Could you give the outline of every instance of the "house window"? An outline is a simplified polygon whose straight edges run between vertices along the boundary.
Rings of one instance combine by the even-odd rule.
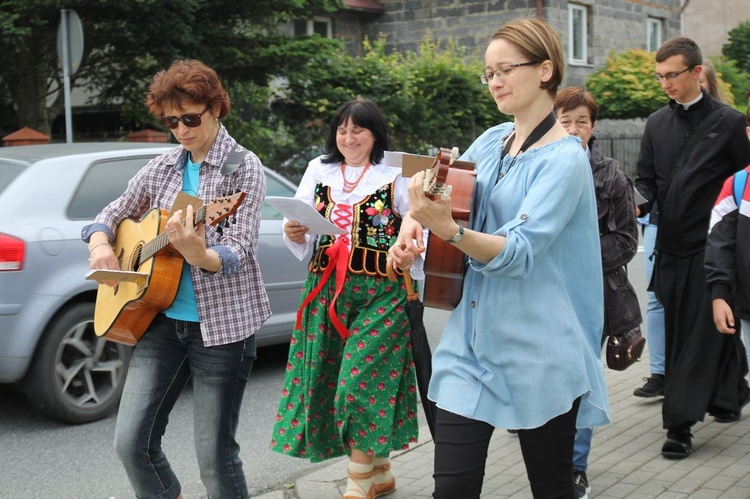
[[[648,18],[647,23],[647,51],[652,52],[658,50],[662,42],[662,20],[655,18]]]
[[[325,38],[332,38],[332,23],[330,18],[320,17],[316,17],[311,20],[294,20],[294,36],[303,36],[317,34]]]
[[[569,37],[568,43],[569,49],[569,60],[571,64],[588,64],[587,43],[587,10],[585,6],[573,4],[568,4],[569,23],[568,27]]]

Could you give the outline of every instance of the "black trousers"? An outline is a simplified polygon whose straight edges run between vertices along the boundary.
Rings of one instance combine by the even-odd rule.
[[[479,499],[482,488],[488,449],[494,427],[487,423],[457,415],[438,408],[436,428],[434,471],[435,488],[433,499]],[[580,403],[579,397],[574,402],[570,411],[554,418],[541,427],[529,430],[520,430],[518,434],[523,458],[534,499],[573,499],[577,497],[573,483],[573,448],[576,429],[575,424]]]

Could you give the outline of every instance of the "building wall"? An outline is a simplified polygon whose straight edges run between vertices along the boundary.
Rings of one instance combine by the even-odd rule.
[[[735,28],[741,23],[750,19],[750,0],[690,0],[684,12],[684,35],[696,41],[705,56],[721,56],[723,45],[728,42],[728,32]]]
[[[353,51],[358,44],[356,32],[374,38],[383,32],[387,37],[388,50],[417,51],[426,34],[436,39],[453,39],[467,49],[470,57],[482,58],[484,50],[492,34],[504,23],[518,17],[535,17],[537,12],[535,0],[382,0],[386,13],[377,16],[353,15],[336,20],[335,35],[352,43]],[[588,64],[580,66],[567,66],[564,85],[583,85],[587,77],[597,66],[601,66],[612,51],[622,51],[632,48],[647,48],[647,17],[663,19],[662,39],[681,34],[680,8],[684,0],[577,0],[575,4],[588,6]],[[568,2],[561,0],[544,0],[542,10],[544,19],[556,29],[561,38],[566,57],[568,53]]]

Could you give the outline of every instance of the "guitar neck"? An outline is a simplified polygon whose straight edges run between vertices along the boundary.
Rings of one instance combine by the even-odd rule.
[[[169,244],[168,236],[166,232],[163,232],[158,234],[155,238],[150,241],[143,246],[139,260],[139,263],[142,263],[155,255]],[[194,226],[205,221],[206,207],[202,206],[193,214]],[[185,224],[184,218],[182,221],[183,227]]]

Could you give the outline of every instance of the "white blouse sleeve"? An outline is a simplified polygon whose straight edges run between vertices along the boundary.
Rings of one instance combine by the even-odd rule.
[[[312,160],[308,166],[299,184],[295,197],[314,207],[315,187],[317,183],[316,167],[316,161]],[[301,261],[307,258],[314,244],[316,235],[305,234],[305,242],[301,243],[297,243],[290,240],[284,231],[283,236],[283,240],[285,244],[293,254]],[[282,228],[289,221],[285,216],[282,223]]]
[[[411,178],[405,178],[400,175],[394,181],[394,210],[403,217],[409,211],[408,194],[408,186]],[[415,257],[414,263],[410,269],[410,274],[413,279],[422,280],[425,278],[423,253]],[[428,232],[425,228],[423,232],[423,243],[426,248]]]

